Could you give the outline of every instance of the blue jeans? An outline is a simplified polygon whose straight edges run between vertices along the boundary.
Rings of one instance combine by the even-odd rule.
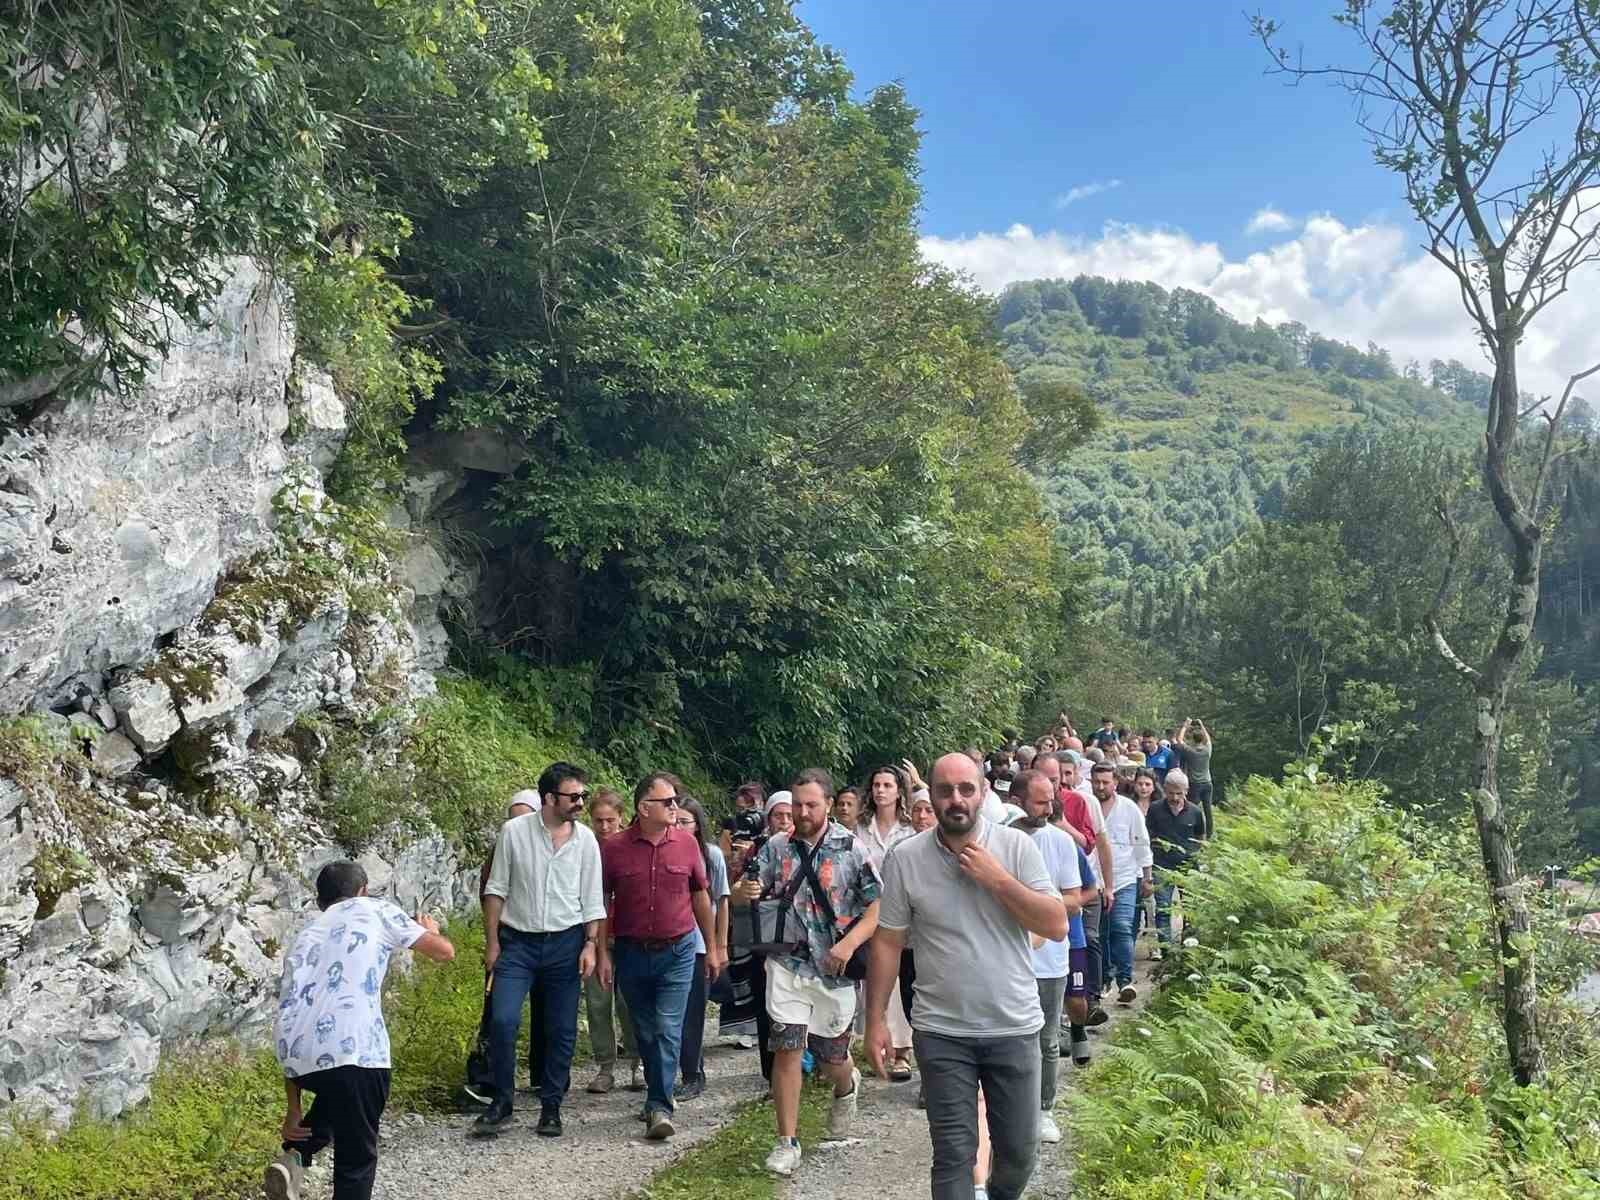
[[[560,1105],[570,1082],[570,1068],[576,1044],[578,1003],[582,992],[578,960],[584,944],[584,926],[580,924],[559,932],[544,934],[526,933],[502,924],[499,931],[500,956],[495,966],[490,1004],[490,1053],[496,1098],[510,1103],[514,1099],[515,1053],[523,1005],[532,991],[538,993],[543,1028],[530,1029],[530,1039],[544,1045],[539,1093],[542,1105]]]
[[[674,1112],[672,1092],[677,1073],[684,1016],[696,964],[695,941],[692,930],[657,951],[629,939],[617,938],[614,959],[615,986],[621,990],[635,1029],[637,1046],[646,1079],[647,1092],[645,1106],[648,1111]]]
[[[1133,977],[1134,947],[1134,926],[1139,897],[1139,884],[1134,882],[1115,892],[1109,920],[1109,931],[1105,937],[1106,957],[1117,984],[1121,986],[1131,983]]]
[[[1162,884],[1155,889],[1156,910],[1155,915],[1155,924],[1159,945],[1168,946],[1171,941],[1171,912],[1175,893],[1177,889],[1175,884]]]

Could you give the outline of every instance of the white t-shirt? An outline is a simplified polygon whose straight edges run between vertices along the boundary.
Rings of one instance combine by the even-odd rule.
[[[1079,871],[1077,845],[1070,836],[1055,826],[1047,824],[1037,830],[1023,830],[1031,835],[1043,858],[1052,884],[1061,892],[1075,891],[1084,885]],[[1047,941],[1030,952],[1035,979],[1059,979],[1067,976],[1069,969],[1069,946],[1067,938],[1057,941]]]
[[[286,956],[280,982],[274,1042],[278,1061],[288,1079],[345,1064],[378,1069],[391,1067],[390,1044],[381,1009],[382,984],[393,952],[411,947],[427,931],[391,901],[370,897],[355,897],[331,905],[298,934]]]
[[[1124,796],[1117,794],[1108,814],[1096,800],[1093,804],[1094,811],[1103,815],[1105,836],[1109,838],[1116,889],[1120,892],[1123,888],[1137,883],[1145,868],[1152,864],[1152,850],[1143,815],[1136,803]]]
[[[707,848],[710,865],[707,873],[708,879],[708,894],[712,909],[712,928],[715,933],[716,923],[715,919],[717,906],[720,900],[731,895],[731,891],[725,859],[719,847],[708,843]],[[708,951],[697,920],[693,927],[696,955],[706,954]]]

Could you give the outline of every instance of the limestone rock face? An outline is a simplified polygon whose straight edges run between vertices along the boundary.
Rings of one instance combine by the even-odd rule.
[[[0,772],[0,1109],[13,1104],[63,1123],[81,1106],[90,1116],[111,1117],[146,1097],[163,1047],[178,1039],[261,1032],[269,1025],[283,950],[313,911],[315,871],[345,853],[320,825],[324,727],[398,713],[434,688],[431,670],[445,660],[439,605],[468,600],[475,580],[428,539],[436,509],[461,488],[467,465],[506,465],[517,451],[465,438],[409,481],[395,508],[426,529],[375,555],[349,555],[332,533],[321,479],[345,437],[345,407],[327,376],[297,361],[282,299],[252,264],[239,262],[208,326],[183,331],[176,351],[133,397],[48,398],[49,387],[18,397],[44,405],[0,439],[0,739],[35,738],[51,747],[48,771]],[[460,863],[444,838],[394,835],[367,850],[373,892],[444,913],[473,907],[477,863]]]
[[[130,399],[103,392],[52,403],[24,429],[0,440],[0,714],[21,712],[44,695],[52,708],[75,677],[141,659],[156,638],[190,621],[208,601],[224,565],[268,543],[272,532],[272,498],[282,484],[287,459],[283,438],[289,420],[285,392],[293,354],[281,298],[255,266],[241,259],[215,307],[215,323],[181,331],[175,351]]]

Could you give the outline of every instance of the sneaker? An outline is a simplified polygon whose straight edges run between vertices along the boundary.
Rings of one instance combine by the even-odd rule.
[[[661,1110],[656,1110],[650,1114],[647,1124],[646,1136],[651,1140],[663,1140],[673,1137],[676,1131],[669,1114]]]
[[[643,1091],[647,1087],[641,1061],[635,1060],[632,1065],[628,1087],[629,1091]]]
[[[705,1087],[705,1079],[701,1077],[691,1080],[687,1080],[679,1084],[674,1088],[673,1095],[675,1100],[690,1100],[698,1098],[703,1094]]]
[[[1104,1009],[1096,1005],[1089,1014],[1085,1024],[1090,1027],[1097,1027],[1103,1025],[1109,1020],[1109,1016]]]
[[[554,1105],[544,1105],[536,1129],[537,1135],[545,1137],[560,1137],[563,1131],[559,1107]]]
[[[493,1094],[492,1089],[486,1086],[469,1082],[463,1085],[462,1089],[463,1093],[471,1103],[487,1107],[493,1103]]]
[[[304,1176],[304,1168],[299,1151],[285,1150],[267,1167],[264,1179],[264,1191],[268,1200],[300,1200],[300,1189]]]
[[[1150,956],[1150,961],[1157,962],[1163,961],[1163,947],[1158,944],[1151,949]]]
[[[975,1185],[973,1193],[974,1200],[988,1200],[988,1193],[985,1185]]]
[[[478,1116],[473,1125],[472,1130],[473,1135],[481,1137],[496,1136],[511,1123],[513,1112],[511,1101],[504,1099],[497,1099],[486,1111]]]
[[[844,1095],[835,1095],[832,1099],[829,1116],[828,1133],[830,1138],[839,1139],[849,1136],[853,1128],[857,1109],[861,1076],[859,1069],[852,1067],[850,1092]]]
[[[740,1035],[734,1039],[735,1044],[739,1049],[748,1050],[755,1049],[757,1045],[757,1041],[755,1037],[744,1035]]]
[[[1060,1143],[1062,1139],[1062,1133],[1052,1114],[1048,1113],[1041,1113],[1039,1125],[1039,1141],[1043,1144],[1048,1144],[1052,1145]]]
[[[1126,1005],[1133,1003],[1137,998],[1137,990],[1130,982],[1122,985],[1118,994],[1117,1001],[1119,1004]]]
[[[925,1087],[925,1083],[919,1085],[918,1093],[915,1106],[919,1109],[926,1109],[927,1105]]]
[[[591,1094],[608,1094],[615,1085],[613,1070],[607,1067],[599,1070],[593,1079],[587,1086],[586,1091]]]
[[[797,1139],[779,1139],[765,1161],[765,1169],[774,1174],[786,1178],[792,1175],[800,1163],[802,1155],[800,1144]]]

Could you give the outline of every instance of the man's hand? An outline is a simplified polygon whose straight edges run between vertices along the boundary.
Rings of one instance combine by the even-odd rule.
[[[497,936],[486,939],[484,959],[486,973],[492,974],[501,952],[501,948]]]
[[[609,954],[603,953],[598,955],[598,960],[596,968],[596,975],[603,989],[609,991],[613,989],[614,981],[614,972],[612,960]]]
[[[436,919],[419,910],[415,913],[414,920],[428,932],[434,934],[440,933],[440,926]]]
[[[841,941],[831,948],[820,965],[824,974],[837,977],[843,975],[853,954],[853,948],[847,946]]]
[[[283,1141],[290,1142],[298,1142],[308,1140],[312,1135],[312,1131],[303,1124],[303,1118],[300,1106],[296,1104],[288,1107],[281,1131]]]
[[[751,901],[760,899],[763,889],[761,882],[757,880],[743,879],[731,889],[733,894],[742,900]]]
[[[578,964],[579,966],[580,977],[586,980],[593,975],[597,964],[597,953],[595,943],[591,941],[586,941],[580,953]]]
[[[882,1080],[888,1081],[887,1060],[891,1050],[891,1038],[884,1018],[881,1014],[868,1020],[865,1029],[864,1046],[869,1063]]]
[[[726,959],[720,949],[708,948],[705,967],[707,983],[712,982],[720,975],[726,965]]]
[[[1141,879],[1139,886],[1139,893],[1140,898],[1145,898],[1154,894],[1154,886],[1152,881],[1148,879]]]
[[[996,857],[985,848],[976,844],[968,844],[958,856],[958,862],[963,872],[981,886],[990,891],[1002,886],[1013,878]]]
[[[1109,914],[1114,907],[1114,894],[1109,888],[1102,886],[1100,889],[1100,896],[1103,911]]]

